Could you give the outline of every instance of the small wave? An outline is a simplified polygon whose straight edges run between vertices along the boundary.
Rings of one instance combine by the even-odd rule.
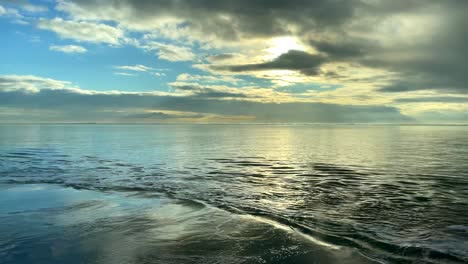
[[[346,176],[367,176],[370,174],[363,172],[359,172],[353,169],[343,167],[331,164],[323,163],[315,163],[311,166],[314,170],[326,173],[331,174]]]
[[[448,226],[447,229],[448,230],[452,232],[467,233],[468,233],[468,226],[460,225],[450,225],[452,226]]]

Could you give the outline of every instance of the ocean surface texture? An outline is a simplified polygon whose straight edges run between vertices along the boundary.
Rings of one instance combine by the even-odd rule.
[[[6,263],[468,263],[468,126],[331,125],[0,125],[0,263]]]

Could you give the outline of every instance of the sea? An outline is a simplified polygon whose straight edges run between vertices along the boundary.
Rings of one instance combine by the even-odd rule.
[[[304,263],[468,263],[468,126],[443,125],[326,124],[43,124],[2,124],[0,128],[0,263]]]

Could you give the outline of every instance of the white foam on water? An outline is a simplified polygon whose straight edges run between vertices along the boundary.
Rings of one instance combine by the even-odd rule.
[[[320,240],[312,236],[303,233],[294,228],[277,222],[263,217],[248,215],[250,216],[244,216],[242,217],[250,218],[256,221],[268,224],[278,229],[280,229],[289,233],[292,233],[298,235],[315,244],[329,248],[334,250],[338,250],[342,248],[341,247],[336,245],[330,244],[326,242]]]

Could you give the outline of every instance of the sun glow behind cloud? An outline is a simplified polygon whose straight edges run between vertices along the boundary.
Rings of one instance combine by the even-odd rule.
[[[269,48],[265,50],[267,54],[265,57],[267,59],[273,59],[281,55],[282,54],[286,53],[290,50],[293,50],[306,51],[307,49],[297,38],[289,36],[282,36],[284,37],[279,37],[273,38],[268,41]]]

